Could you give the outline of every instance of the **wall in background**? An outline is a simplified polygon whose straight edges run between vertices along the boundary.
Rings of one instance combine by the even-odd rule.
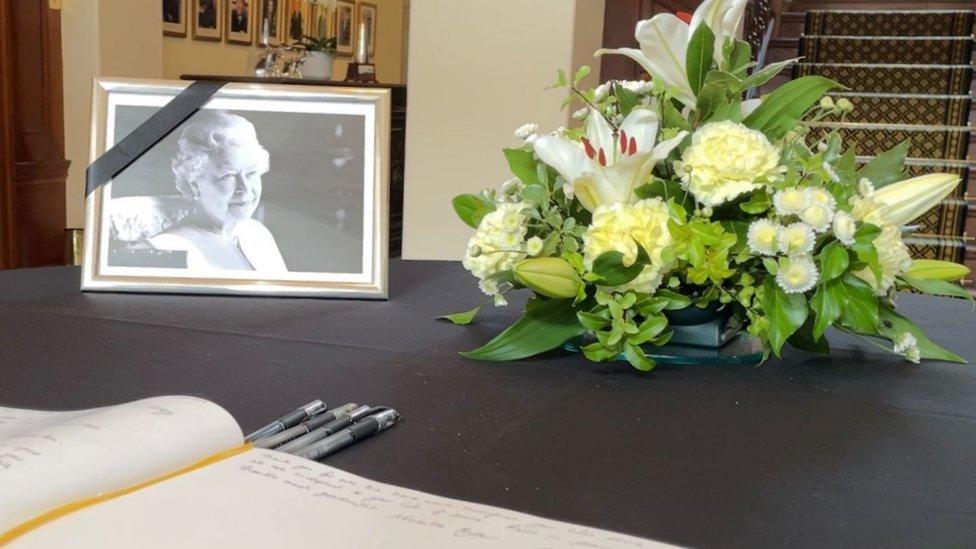
[[[89,145],[92,80],[98,76],[111,76],[141,78],[161,78],[163,66],[159,0],[63,0],[61,17],[64,97],[65,155],[71,162],[66,189],[66,218],[68,228],[81,228],[84,224],[84,186],[85,170],[89,162]]]
[[[260,47],[194,40],[190,31],[186,38],[162,37],[163,56],[163,77],[176,79],[183,74],[213,74],[250,75],[255,55],[260,52]],[[405,75],[402,71],[401,53],[404,41],[403,26],[404,0],[370,0],[377,8],[377,41],[374,62],[377,67],[377,79],[385,83],[403,83]],[[333,66],[333,77],[339,79],[344,78],[350,57],[336,56]]]
[[[590,64],[594,75],[600,74],[600,60],[591,57],[601,44],[604,0],[412,0],[410,8],[409,95],[406,147],[404,258],[416,259],[460,259],[472,230],[457,219],[450,203],[454,195],[499,185],[511,176],[500,149],[519,145],[512,130],[527,122],[536,122],[544,132],[569,123],[569,113],[559,109],[565,92],[544,89],[554,81],[556,69],[575,70],[580,64]]]

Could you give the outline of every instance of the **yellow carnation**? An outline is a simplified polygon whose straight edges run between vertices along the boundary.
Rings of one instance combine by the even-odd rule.
[[[623,264],[628,265],[633,264],[638,254],[638,243],[648,254],[651,261],[635,279],[624,285],[612,288],[618,291],[633,290],[644,293],[651,293],[660,285],[662,277],[669,266],[663,261],[663,252],[673,241],[667,225],[669,217],[668,207],[659,199],[644,199],[632,205],[620,203],[599,206],[593,213],[591,224],[583,236],[584,265],[588,269],[592,269],[594,260],[602,254],[609,251],[617,251],[623,253]]]
[[[777,180],[786,168],[779,166],[780,149],[769,142],[765,135],[741,124],[729,121],[706,123],[693,134],[691,143],[684,151],[682,157],[681,175],[685,186],[695,197],[697,201],[708,206],[717,206],[742,194],[758,188],[764,183]]]
[[[467,252],[462,262],[464,268],[480,279],[484,279],[498,272],[511,269],[517,262],[525,257],[522,248],[527,231],[526,216],[521,212],[529,205],[525,203],[503,203],[498,205],[496,210],[484,216],[479,224],[476,234],[469,240]]]
[[[902,240],[900,228],[892,225],[883,226],[881,232],[872,242],[877,251],[881,270],[881,280],[880,285],[875,275],[868,267],[854,273],[871,285],[877,295],[884,295],[895,285],[895,277],[904,273],[913,265],[908,248]]]

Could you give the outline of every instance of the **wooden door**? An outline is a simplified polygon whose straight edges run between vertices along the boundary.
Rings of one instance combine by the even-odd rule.
[[[65,185],[69,163],[64,157],[64,138],[60,12],[49,7],[49,0],[0,0],[0,268],[28,267],[65,264]]]

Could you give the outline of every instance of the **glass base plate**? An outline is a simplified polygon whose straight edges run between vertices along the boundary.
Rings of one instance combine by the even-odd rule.
[[[745,332],[740,332],[722,346],[716,348],[674,344],[668,344],[660,347],[649,345],[643,347],[645,353],[659,365],[672,365],[676,366],[697,365],[725,365],[740,364],[755,365],[761,363],[763,356],[763,349],[760,340]],[[578,339],[574,339],[563,344],[563,349],[580,354],[580,343],[586,344]],[[622,353],[614,360],[627,361]]]

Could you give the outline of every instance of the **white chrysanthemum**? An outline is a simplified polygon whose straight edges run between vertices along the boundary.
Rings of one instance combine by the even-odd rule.
[[[756,189],[767,183],[779,180],[786,167],[779,165],[780,150],[760,132],[731,121],[709,122],[693,133],[691,143],[682,153],[683,172],[682,183],[694,196],[697,201],[707,206],[716,206]]]
[[[778,247],[778,240],[781,227],[779,224],[767,219],[758,219],[750,224],[747,233],[747,243],[750,249],[754,254],[765,255],[776,255]]]
[[[529,140],[530,137],[536,135],[538,129],[538,125],[534,123],[528,123],[516,129],[514,133],[515,137],[524,140]]]
[[[818,204],[811,204],[800,214],[800,218],[806,223],[812,227],[814,231],[818,233],[826,231],[830,228],[834,212],[826,206]]]
[[[527,254],[531,256],[535,256],[539,254],[543,250],[544,241],[539,237],[535,236],[528,239],[526,243],[526,250]]]
[[[609,251],[620,251],[623,255],[623,263],[630,266],[636,260],[638,253],[638,243],[648,253],[650,262],[637,277],[627,284],[612,288],[617,291],[632,290],[643,293],[652,293],[660,284],[663,276],[669,267],[663,259],[663,251],[672,244],[672,237],[668,229],[669,209],[660,199],[643,199],[632,205],[621,203],[600,206],[592,213],[592,221],[583,236],[584,265],[588,269],[592,269],[594,260],[602,254]]]
[[[834,182],[839,182],[840,178],[834,168],[828,162],[824,161],[822,165],[823,169],[827,174],[830,180]]]
[[[855,274],[870,284],[874,288],[876,295],[884,295],[894,286],[896,277],[907,271],[913,265],[908,248],[901,238],[901,230],[897,227],[888,225],[881,228],[881,232],[873,241],[874,247],[877,251],[881,270],[881,282],[879,283],[874,273],[868,268],[856,272]]]
[[[792,187],[775,192],[773,202],[776,213],[783,216],[790,215],[799,215],[809,204],[809,196],[801,189],[796,187]]]
[[[474,236],[469,240],[466,254],[462,262],[463,266],[476,277],[483,280],[498,272],[510,269],[525,255],[521,250],[527,229],[526,216],[521,212],[529,205],[525,203],[503,203],[498,205],[496,210],[484,216]]]
[[[846,246],[850,246],[854,244],[854,236],[857,229],[854,217],[846,212],[839,211],[835,213],[832,225],[834,235],[840,242]]]
[[[779,251],[785,254],[792,255],[799,255],[811,253],[816,243],[816,237],[812,228],[804,222],[797,222],[781,228],[778,239]]]
[[[794,256],[781,261],[776,276],[776,282],[783,291],[789,294],[798,293],[803,293],[813,288],[816,284],[819,278],[819,273],[813,260],[807,256]]]
[[[875,186],[869,179],[862,177],[858,183],[858,193],[863,197],[869,197],[873,195],[875,191]]]
[[[824,206],[831,210],[835,209],[836,205],[836,200],[830,192],[823,188],[819,187],[810,187],[804,190],[809,204],[816,204]]]

